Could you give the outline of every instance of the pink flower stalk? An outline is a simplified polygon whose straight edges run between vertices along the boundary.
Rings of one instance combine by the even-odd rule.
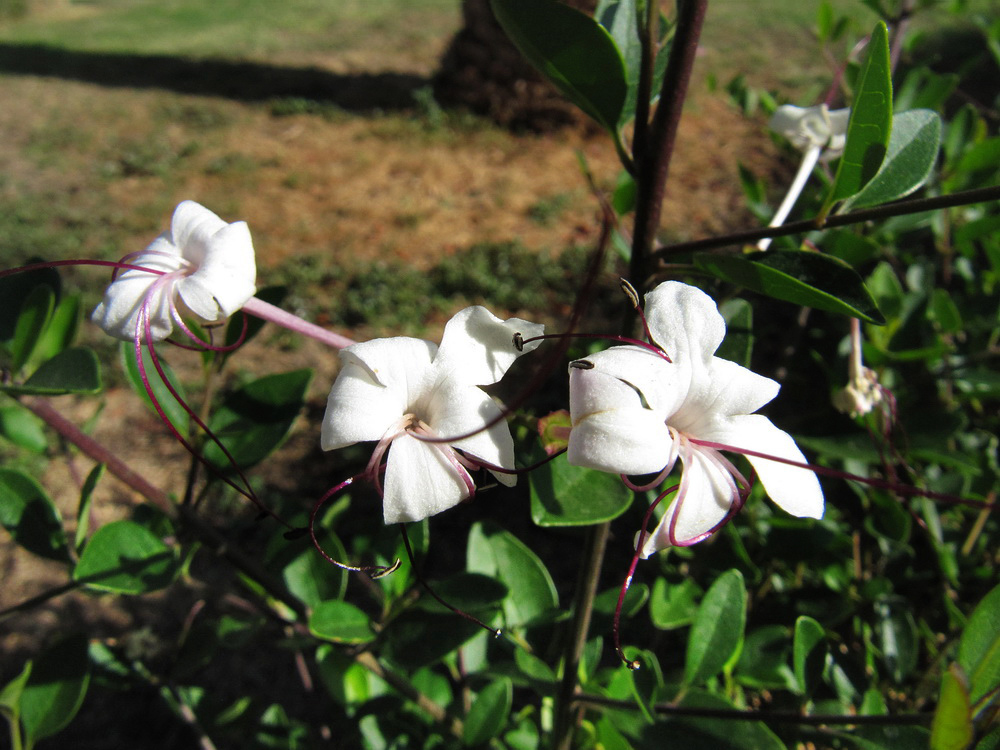
[[[825,502],[817,478],[791,437],[755,412],[778,395],[779,384],[713,354],[725,336],[725,324],[712,299],[699,289],[679,282],[665,282],[646,296],[645,312],[651,339],[667,353],[670,360],[637,346],[614,347],[570,364],[571,431],[567,456],[569,463],[627,475],[657,474],[644,489],[660,485],[679,460],[684,468],[676,496],[657,527],[639,551],[644,558],[667,546],[696,544],[714,532],[742,506],[751,485],[720,450],[744,451],[772,500],[793,516],[821,518]]]

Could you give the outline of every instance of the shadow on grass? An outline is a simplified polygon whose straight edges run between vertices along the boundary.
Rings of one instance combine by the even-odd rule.
[[[393,110],[411,107],[415,102],[412,92],[429,84],[429,79],[413,74],[386,72],[343,75],[313,67],[295,68],[260,63],[207,58],[203,59],[164,55],[145,55],[75,51],[43,44],[0,44],[0,74],[49,76],[115,87],[167,89],[181,93],[223,97],[243,101],[256,101],[285,98],[302,98],[328,103],[349,111]]]

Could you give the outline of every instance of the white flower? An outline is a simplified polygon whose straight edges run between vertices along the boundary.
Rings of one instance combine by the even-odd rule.
[[[516,332],[527,338],[542,334],[544,326],[517,319],[502,321],[482,307],[469,307],[456,314],[446,325],[440,348],[427,341],[404,337],[378,339],[345,347],[341,352],[341,370],[331,390],[322,427],[321,446],[328,451],[363,441],[379,441],[366,473],[379,485],[382,457],[388,449],[382,490],[385,523],[417,521],[452,507],[473,494],[475,487],[468,469],[496,467],[514,469],[513,441],[499,406],[478,386],[497,383],[521,352],[513,342]],[[516,481],[514,475],[492,471],[500,482],[511,487]],[[449,443],[423,441],[414,435],[436,438],[461,437]],[[538,342],[526,344],[522,351],[534,350]]]
[[[776,397],[778,383],[713,355],[725,336],[725,324],[713,301],[699,289],[677,282],[665,282],[646,296],[645,314],[652,338],[672,360],[638,346],[614,347],[573,363],[570,368],[571,429],[567,459],[572,464],[630,475],[660,473],[658,485],[680,457],[684,469],[676,497],[641,551],[644,558],[665,546],[691,544],[714,532],[742,503],[747,482],[716,447],[701,445],[700,440],[804,463],[805,459],[790,436],[754,412]],[[818,480],[810,470],[747,455],[769,495],[783,509],[796,516],[821,517],[824,503]]]
[[[842,154],[846,141],[846,136],[851,110],[847,108],[830,111],[825,104],[805,108],[789,105],[781,105],[774,113],[769,123],[770,129],[784,136],[797,148],[804,152],[814,149],[824,149],[823,160],[833,160]]]
[[[192,201],[183,201],[174,211],[170,229],[158,237],[143,251],[124,256],[123,262],[163,272],[159,274],[129,269],[119,274],[106,290],[103,300],[93,312],[92,319],[110,335],[125,340],[144,339],[145,319],[149,321],[151,340],[161,340],[169,336],[176,324],[183,328],[182,316],[192,316],[207,324],[221,322],[241,308],[254,294],[256,276],[255,257],[249,230],[245,222],[226,223],[211,211]]]

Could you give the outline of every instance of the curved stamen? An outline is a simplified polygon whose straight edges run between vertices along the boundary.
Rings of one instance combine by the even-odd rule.
[[[621,587],[613,619],[613,636],[615,649],[622,662],[632,670],[636,670],[641,666],[638,660],[629,660],[624,655],[620,640],[620,620],[624,602],[629,589],[648,534],[647,530],[649,522],[655,509],[663,499],[679,488],[678,484],[661,493],[646,511],[636,541],[635,549],[627,575]]]
[[[378,579],[394,572],[401,566],[401,561],[397,558],[391,566],[354,566],[338,561],[326,552],[319,541],[315,529],[317,516],[320,510],[329,499],[351,485],[357,478],[365,476],[361,474],[347,479],[327,491],[314,505],[310,513],[308,531],[314,546],[326,561],[344,570],[368,574],[373,579]]]
[[[408,536],[406,525],[401,523],[399,525],[406,552],[411,564],[411,568],[416,579],[435,600],[455,614],[464,618],[490,632],[497,638],[501,635],[501,629],[491,627],[475,616],[450,604],[434,591],[421,574],[417,565]]]
[[[552,454],[526,467],[510,469],[487,462],[473,455],[462,455],[463,462],[471,465],[471,468],[478,469],[485,469],[491,472],[508,475],[516,475],[525,474],[536,469],[560,456],[567,452],[568,448],[561,448]]]
[[[543,334],[525,339],[518,339],[522,345],[536,341],[551,339],[572,339],[605,340],[639,347],[659,356],[667,362],[672,363],[671,359],[664,349],[654,342],[646,341],[622,335],[604,334],[592,334],[572,332]]]
[[[911,485],[904,485],[881,479],[864,477],[840,470],[785,458],[748,449],[714,442],[691,438],[691,442],[701,446],[765,459],[811,471],[818,475],[854,481],[878,489],[882,489],[906,496],[914,496],[982,509],[994,509],[1000,506],[998,502],[985,502],[922,489]]]
[[[646,492],[662,484],[674,469],[679,453],[680,433],[674,429],[668,427],[672,440],[667,463],[661,471],[648,483],[641,485],[634,484],[627,475],[621,474],[620,476],[624,484],[630,489],[637,492]]]

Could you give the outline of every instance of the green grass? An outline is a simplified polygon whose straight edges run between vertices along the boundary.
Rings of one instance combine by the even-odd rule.
[[[289,0],[278,2],[255,0],[96,0],[86,3],[72,3],[58,14],[42,12],[0,23],[0,41],[51,45],[74,50],[225,57],[229,58],[262,57],[292,53],[362,51],[385,36],[416,41],[436,39],[452,30],[458,22],[457,0]]]

